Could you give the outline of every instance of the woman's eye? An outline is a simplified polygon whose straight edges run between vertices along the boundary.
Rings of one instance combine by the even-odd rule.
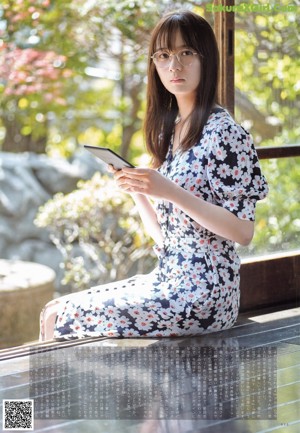
[[[168,59],[169,57],[169,53],[165,52],[163,52],[159,54],[159,59],[164,60]]]
[[[180,52],[180,55],[185,56],[193,56],[193,51],[191,50],[184,50]]]

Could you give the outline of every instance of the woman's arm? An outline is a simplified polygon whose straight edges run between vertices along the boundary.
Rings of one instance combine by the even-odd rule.
[[[188,191],[173,183],[173,188],[171,188],[170,201],[183,211],[199,224],[214,233],[227,239],[237,242],[242,245],[246,246],[251,242],[254,232],[254,221],[242,220],[226,209],[225,209],[220,206],[207,202],[200,198],[196,197]]]
[[[147,232],[152,238],[158,246],[162,246],[163,242],[163,238],[160,227],[158,223],[156,213],[154,208],[150,200],[145,195],[132,192],[124,190],[126,188],[120,188],[127,192],[129,192],[135,202],[136,206],[138,210],[143,223]],[[121,174],[121,170],[117,170],[111,165],[108,166],[108,171],[114,175],[118,183],[118,180]]]
[[[117,181],[120,188],[127,192],[147,195],[154,198],[159,198],[171,202],[192,218],[197,223],[214,233],[225,238],[239,243],[242,245],[248,245],[253,237],[254,227],[254,222],[240,219],[229,211],[217,205],[208,202],[198,197],[166,178],[156,171],[151,169],[136,169],[125,168],[117,174]]]
[[[163,238],[160,227],[158,223],[156,213],[152,204],[148,198],[145,195],[132,193],[131,195],[134,200],[145,228],[147,232],[152,238],[158,246],[163,246]]]

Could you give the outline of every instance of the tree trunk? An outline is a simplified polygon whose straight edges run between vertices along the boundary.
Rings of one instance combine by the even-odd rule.
[[[21,130],[22,126],[13,115],[11,120],[7,117],[5,115],[2,119],[6,131],[4,140],[1,151],[17,153],[24,152],[28,151],[41,154],[41,153],[45,153],[47,139],[46,135],[37,138],[32,136],[32,134],[26,135],[26,136],[21,134]]]
[[[130,124],[126,124],[123,120],[122,142],[120,152],[123,158],[127,158],[132,137],[140,128],[140,121],[137,116],[140,109],[140,103],[139,96],[143,85],[140,81],[139,83],[134,84],[130,90],[131,108],[129,116],[130,120]],[[127,116],[122,119],[125,120]]]

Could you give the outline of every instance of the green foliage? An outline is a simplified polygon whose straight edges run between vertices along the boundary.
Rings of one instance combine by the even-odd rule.
[[[12,151],[35,150],[34,146],[30,147],[30,142],[43,138],[43,149],[51,155],[58,154],[68,156],[75,151],[86,130],[93,128],[102,132],[100,146],[108,145],[126,157],[132,157],[129,153],[131,140],[135,133],[141,129],[142,110],[145,82],[147,41],[150,32],[160,13],[170,7],[178,7],[179,3],[166,0],[159,2],[149,0],[123,1],[117,3],[111,0],[96,1],[70,0],[59,2],[52,0],[21,0],[12,4],[11,0],[2,0],[0,7],[0,48],[2,63],[0,59],[0,131],[4,137],[2,144],[4,150]],[[30,61],[30,54],[38,56],[38,61],[34,63]],[[134,150],[141,154],[142,142]],[[20,66],[19,58],[29,59]],[[110,140],[112,130],[116,139]],[[19,104],[20,97],[23,102]]]
[[[78,189],[68,195],[58,194],[39,209],[35,222],[38,227],[47,228],[50,232],[52,240],[64,257],[63,267],[64,271],[63,285],[67,285],[70,292],[79,291],[94,285],[126,278],[130,275],[147,272],[153,268],[154,258],[150,239],[146,236],[137,211],[128,195],[121,192],[115,187],[115,182],[107,176],[101,176],[97,172],[91,180],[79,182]]]
[[[256,228],[254,240],[248,248],[239,248],[241,254],[246,256],[264,254],[267,252],[275,252],[293,250],[299,249],[300,237],[300,192],[299,188],[300,182],[300,169],[299,171],[300,158],[283,159],[264,161],[261,162],[263,172],[267,174],[268,181],[270,185],[270,191],[267,198],[257,204],[256,219]]]
[[[235,75],[235,82],[237,93],[236,117],[238,121],[245,124],[252,134],[256,145],[261,146],[280,146],[299,143],[300,130],[299,123],[300,101],[298,97],[300,86],[299,25],[299,14],[290,12],[263,14],[256,13],[246,14],[240,13],[236,14]],[[256,224],[256,231],[254,239],[249,248],[239,248],[242,255],[260,254],[299,248],[300,232],[300,206],[299,183],[300,179],[299,158],[285,158],[276,160],[262,161],[261,165],[269,184],[270,190],[267,199],[257,205]],[[244,100],[240,103],[241,99],[239,95],[243,95]]]
[[[257,145],[274,145],[274,139],[278,145],[295,144],[299,139],[299,121],[300,101],[298,97],[300,88],[300,61],[299,34],[300,16],[295,12],[281,12],[262,15],[258,13],[236,13],[235,56],[235,86],[247,98],[249,108],[248,112],[237,104],[236,116],[239,122],[249,120],[252,134]]]
[[[21,0],[17,2],[2,0],[0,7],[0,67],[7,68],[7,56],[13,53],[13,58],[17,60],[19,55],[35,50],[45,60],[41,53],[52,53],[45,64],[29,70],[31,62],[23,62],[22,73],[16,76],[24,80],[13,82],[13,89],[17,90],[16,94],[6,94],[8,75],[0,73],[0,138],[5,143],[4,130],[9,128],[9,122],[16,125],[9,137],[16,140],[16,145],[30,137],[36,140],[45,137],[47,153],[70,156],[80,145],[89,144],[112,147],[137,164],[141,161],[144,150],[141,127],[145,107],[144,102],[147,45],[150,32],[159,15],[169,9],[182,8],[182,2],[145,0],[100,1],[68,0],[63,2],[46,0]],[[235,53],[236,119],[248,128],[252,134],[256,145],[281,145],[299,142],[300,130],[299,121],[300,101],[297,97],[300,87],[299,24],[300,14],[284,12],[263,14],[254,12],[250,13],[237,13],[235,17]],[[270,196],[257,207],[257,232],[250,249],[242,252],[249,253],[294,248],[297,242],[299,225],[299,178],[297,174],[297,160],[284,159],[261,164],[270,186]],[[206,2],[186,1],[183,7],[194,8],[212,23],[214,14],[204,12]],[[42,78],[39,84],[44,87],[34,90],[31,79],[39,69]],[[43,74],[50,67],[55,79]]]

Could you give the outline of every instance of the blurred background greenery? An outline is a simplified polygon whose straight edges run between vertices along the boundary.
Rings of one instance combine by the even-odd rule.
[[[42,0],[2,0],[0,7],[0,150],[8,152],[26,152],[45,153],[52,157],[70,158],[83,144],[106,146],[118,152],[135,164],[148,164],[141,130],[145,106],[146,58],[149,34],[160,15],[165,11],[183,8],[182,2],[142,0],[127,0],[116,2],[112,0],[66,0],[62,1]],[[274,146],[299,144],[300,127],[299,118],[300,99],[299,11],[239,12],[235,17],[235,118],[252,133],[256,146]],[[300,181],[299,158],[263,160],[261,166],[270,186],[269,198],[258,204],[255,237],[250,247],[239,249],[243,256],[268,253],[299,248],[300,216]],[[75,267],[75,263],[66,252],[72,243],[79,242],[98,247],[93,257],[98,257],[102,248],[100,232],[104,228],[98,225],[93,213],[93,206],[102,206],[92,194],[85,204],[89,223],[88,232],[81,227],[77,217],[82,210],[74,203],[82,197],[74,192],[59,202],[62,208],[72,205],[77,209],[72,216],[66,212],[51,213],[51,204],[41,209],[36,223],[51,230],[54,242],[65,251],[65,269]],[[214,16],[208,9],[209,1],[186,1],[183,6],[202,14],[213,26]],[[149,251],[150,240],[137,230],[125,248],[138,244]],[[96,193],[103,186],[98,176],[79,187],[78,191],[90,188]],[[124,211],[120,225],[126,226],[132,216],[124,204],[128,197],[123,199],[121,208],[116,205],[116,213]],[[111,269],[107,271],[108,279],[126,276],[127,267],[120,275]],[[82,288],[83,280],[78,270],[76,284]],[[115,240],[107,257],[112,257]],[[270,4],[268,0],[258,4]],[[123,259],[127,261],[125,249]],[[283,0],[282,5],[291,3]],[[124,234],[121,229],[119,240]]]

